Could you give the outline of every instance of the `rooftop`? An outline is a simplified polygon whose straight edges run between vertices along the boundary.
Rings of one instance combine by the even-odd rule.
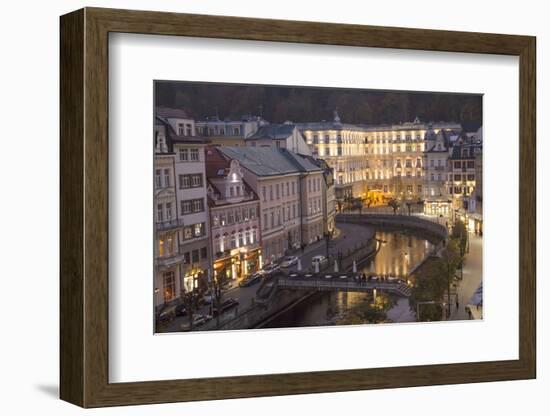
[[[320,168],[309,161],[285,149],[270,147],[222,147],[218,149],[229,158],[238,160],[240,165],[259,176],[271,176],[301,172],[321,172]]]
[[[251,140],[263,138],[278,139],[285,139],[291,135],[296,126],[292,124],[271,124],[260,127],[257,132],[248,138],[246,139]]]
[[[163,107],[156,107],[155,110],[156,115],[160,117],[167,118],[193,119],[192,118],[186,111],[182,109]]]

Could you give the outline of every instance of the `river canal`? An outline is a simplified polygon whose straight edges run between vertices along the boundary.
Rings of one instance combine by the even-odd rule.
[[[280,315],[265,326],[267,328],[277,328],[334,325],[346,317],[346,313],[350,308],[365,304],[366,300],[371,294],[352,292],[319,292],[290,310]],[[406,277],[411,269],[425,258],[428,253],[433,249],[433,245],[427,240],[405,232],[391,231],[376,231],[376,237],[381,243],[380,249],[375,258],[364,267],[363,271],[385,276]],[[395,322],[405,322],[414,320],[414,316],[408,307],[408,299],[398,298],[396,306],[387,312],[387,317]]]

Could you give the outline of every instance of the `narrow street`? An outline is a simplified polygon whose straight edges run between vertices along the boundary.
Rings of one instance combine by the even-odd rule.
[[[451,310],[451,320],[465,320],[469,319],[468,314],[465,310],[466,305],[482,281],[482,247],[483,237],[473,234],[469,234],[469,250],[465,257],[463,275],[463,279],[459,282],[457,290],[459,305],[458,310],[454,304]]]

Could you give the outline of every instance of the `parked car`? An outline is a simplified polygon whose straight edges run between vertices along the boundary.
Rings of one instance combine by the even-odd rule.
[[[187,314],[187,305],[184,303],[180,303],[182,304],[177,305],[175,311],[175,315],[178,316],[186,316]]]
[[[176,306],[174,305],[168,305],[163,308],[159,313],[157,318],[159,322],[168,322],[172,320],[176,315]]]
[[[327,260],[328,261],[326,257],[322,255],[317,255],[313,257],[312,256],[311,262],[312,268],[315,268],[316,263],[317,264],[319,265],[319,269],[323,268],[327,264]]]
[[[180,328],[181,328],[182,331],[189,331],[193,328],[197,328],[203,325],[212,319],[212,316],[208,315],[202,315],[198,314],[193,316],[193,323],[192,328],[190,322],[186,322],[182,324]]]
[[[262,276],[262,274],[258,272],[256,272],[248,276],[239,282],[239,286],[242,287],[248,287],[253,285],[259,282]]]
[[[280,266],[279,265],[274,263],[267,264],[269,265],[264,266],[261,272],[265,275],[269,275],[268,276],[274,273],[279,270],[280,270]]]
[[[287,268],[292,266],[293,265],[298,263],[298,257],[294,256],[288,256],[284,258],[280,265],[281,268]]]
[[[200,315],[195,315],[193,318],[193,325],[194,327],[198,327],[203,325],[207,322],[213,318],[209,315],[202,315],[198,314]]]
[[[212,294],[208,292],[209,293],[205,293],[202,298],[202,302],[203,304],[208,305],[212,303]]]
[[[232,299],[231,298],[222,302],[220,306],[219,311],[217,306],[214,306],[213,311],[213,316],[217,316],[219,314],[217,313],[222,314],[230,309],[231,309],[238,306],[239,304],[238,300]]]

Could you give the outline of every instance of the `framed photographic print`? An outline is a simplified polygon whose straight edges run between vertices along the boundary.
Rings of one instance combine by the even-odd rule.
[[[61,399],[86,407],[153,403],[521,379],[536,377],[535,290],[535,37],[88,8],[61,17]]]

